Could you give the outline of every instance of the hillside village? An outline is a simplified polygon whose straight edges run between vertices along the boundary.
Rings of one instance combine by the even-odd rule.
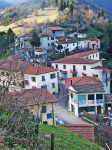
[[[1,26],[4,22],[5,10],[8,14],[18,11],[17,18],[13,16],[10,21],[6,16],[8,26],[4,25],[6,28],[10,27],[7,31],[1,30],[0,35],[0,134],[0,149],[29,150],[37,149],[42,150],[79,150],[77,149],[86,150],[111,150],[112,148],[112,50],[111,52],[112,44],[112,24],[108,17],[104,13],[103,9],[96,13],[87,6],[77,6],[84,1],[77,2],[71,1],[47,1],[39,1],[39,6],[35,0],[31,4],[31,10],[29,10],[30,5],[22,17],[22,11],[19,11],[22,6],[25,10],[30,0],[29,1],[18,5],[16,7],[8,8],[3,10],[4,16],[1,15]],[[15,24],[15,21],[20,22],[20,18],[30,20],[29,25],[24,21],[24,25],[20,24],[11,28],[10,23]],[[16,35],[15,28],[18,27],[23,29]],[[39,21],[48,19],[47,13],[49,13],[50,21],[49,19],[46,23]],[[37,19],[34,26],[32,18]],[[37,7],[40,10],[38,15]],[[53,7],[56,7],[55,12]],[[54,20],[57,16],[59,17],[55,20]]]

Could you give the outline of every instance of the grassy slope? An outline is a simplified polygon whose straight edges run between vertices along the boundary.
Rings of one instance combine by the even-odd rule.
[[[25,32],[31,31],[32,27],[39,24],[40,23],[52,22],[53,21],[56,19],[57,19],[58,15],[58,13],[56,9],[52,9],[48,8],[50,9],[46,9],[41,12],[43,13],[38,16],[34,15],[29,17],[13,23],[7,26],[0,26],[0,31],[6,31],[10,28],[12,28],[17,35],[21,34]],[[18,28],[18,23],[19,25],[23,24],[23,27],[21,27],[19,26]]]
[[[44,134],[44,135],[53,133],[55,134],[55,138],[56,144],[57,146],[58,144],[61,149],[60,150],[62,150],[62,149],[65,150],[105,150],[99,146],[100,145],[94,144],[94,143],[84,139],[78,135],[75,134],[69,131],[62,127],[54,127],[43,125],[40,127],[40,131],[42,130]],[[57,149],[59,149],[58,147]]]

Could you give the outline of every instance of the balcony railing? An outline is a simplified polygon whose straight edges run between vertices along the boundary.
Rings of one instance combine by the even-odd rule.
[[[101,104],[105,101],[102,99],[97,99],[96,102],[97,104]]]

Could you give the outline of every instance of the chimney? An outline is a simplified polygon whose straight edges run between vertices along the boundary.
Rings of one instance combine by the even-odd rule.
[[[70,83],[72,87],[73,82],[72,84],[72,80],[70,80]]]

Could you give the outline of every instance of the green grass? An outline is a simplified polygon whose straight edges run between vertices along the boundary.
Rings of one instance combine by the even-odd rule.
[[[105,150],[98,145],[90,141],[86,140],[80,136],[73,133],[63,127],[54,127],[45,125],[41,125],[43,126],[40,126],[40,132],[42,131],[44,135],[47,135],[53,133],[55,134],[55,143],[57,148],[55,149],[64,150]]]
[[[9,54],[3,54],[5,55],[0,55],[0,60],[6,60],[9,56]]]

